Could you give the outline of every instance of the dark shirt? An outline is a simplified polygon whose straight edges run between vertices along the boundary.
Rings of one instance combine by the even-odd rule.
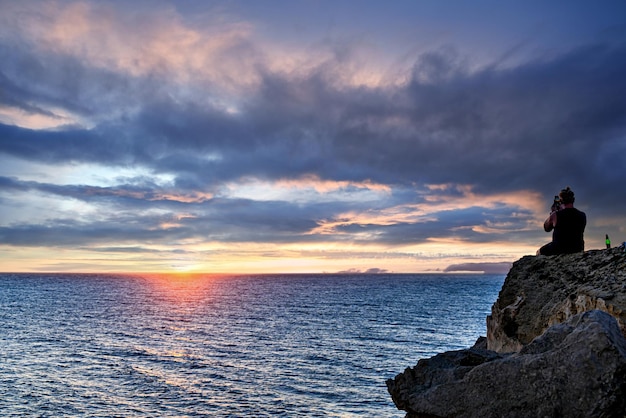
[[[560,253],[572,253],[584,251],[584,230],[586,226],[586,214],[575,208],[565,208],[556,213],[557,218],[556,225],[553,232],[553,243],[558,249]]]

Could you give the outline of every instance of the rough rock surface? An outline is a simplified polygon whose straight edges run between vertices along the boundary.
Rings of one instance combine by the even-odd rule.
[[[417,366],[386,382],[397,408],[407,411],[410,418],[456,417],[479,417],[483,418],[522,417],[624,417],[626,409],[626,341],[618,328],[616,320],[605,312],[594,310],[571,317],[567,322],[553,326],[545,333],[523,348],[519,353],[503,354],[474,348],[440,354],[430,359],[418,361]]]
[[[621,248],[606,250],[594,250],[573,255],[525,257],[514,263],[487,320],[487,338],[481,337],[474,347],[464,350],[443,353],[429,359],[421,359],[416,366],[387,381],[388,389],[397,408],[407,411],[408,418],[462,417],[626,417],[626,256]]]
[[[555,256],[526,256],[514,263],[492,308],[492,313],[487,319],[487,348],[499,352],[517,352],[552,325],[563,322],[570,317],[579,313],[594,309],[605,311],[616,318],[622,333],[626,336],[626,257],[621,247],[605,250],[594,250],[583,253]]]

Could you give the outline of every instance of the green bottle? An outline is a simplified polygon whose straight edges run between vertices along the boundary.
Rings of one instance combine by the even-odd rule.
[[[606,248],[608,249],[611,248],[611,242],[609,237],[607,233],[606,235],[606,241],[605,239],[606,244]]]

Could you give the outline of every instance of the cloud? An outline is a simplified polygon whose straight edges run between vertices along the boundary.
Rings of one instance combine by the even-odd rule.
[[[138,163],[156,170],[226,181],[246,176],[273,179],[312,175],[336,181],[370,181],[383,184],[414,182],[431,183],[459,183],[466,177],[487,190],[509,191],[541,184],[546,175],[558,170],[562,177],[592,193],[597,189],[588,183],[590,176],[601,185],[603,191],[616,186],[614,176],[606,175],[605,165],[617,169],[613,151],[623,151],[620,133],[626,123],[620,109],[626,105],[621,94],[624,82],[618,76],[626,66],[623,57],[626,48],[597,47],[580,49],[546,62],[530,63],[518,68],[503,70],[488,68],[471,73],[461,72],[434,84],[415,78],[406,86],[385,88],[353,88],[333,89],[320,73],[294,79],[277,74],[265,78],[259,91],[252,91],[237,115],[205,103],[146,97],[139,110],[117,121],[111,121],[90,129],[69,129],[53,131],[38,131],[2,126],[1,151],[23,158],[53,162],[76,161],[116,164]],[[583,176],[577,166],[586,163],[587,173]],[[541,189],[542,193],[553,193],[552,187]],[[548,147],[547,143],[564,145],[560,147]],[[595,66],[578,64],[593,61]]]
[[[484,245],[491,242],[541,243],[545,238],[539,227],[552,195],[569,184],[577,194],[577,204],[590,213],[589,233],[620,228],[626,199],[621,182],[626,169],[620,156],[626,153],[626,42],[620,37],[503,64],[498,58],[477,66],[468,51],[452,44],[423,50],[409,63],[405,58],[381,62],[362,41],[329,37],[309,54],[269,40],[255,24],[212,9],[195,22],[176,8],[128,9],[120,3],[59,2],[25,3],[4,2],[0,46],[0,164],[44,166],[44,175],[0,171],[1,237],[10,245],[90,246],[115,249],[117,241],[136,249],[143,240],[157,244],[196,241],[257,244],[334,243],[399,249],[436,242]],[[93,184],[93,178],[62,180],[56,172],[70,166],[109,170],[107,184]],[[31,205],[35,194],[56,206],[48,212],[26,220],[13,210]],[[131,168],[146,173],[141,177],[119,180],[114,173]]]
[[[83,185],[62,185],[46,184],[30,181],[21,181],[14,178],[0,177],[0,190],[16,190],[23,191],[36,190],[45,193],[82,200],[91,201],[99,199],[106,200],[124,200],[128,199],[149,204],[153,202],[178,203],[201,203],[213,199],[213,194],[199,191],[187,192],[170,188],[163,188],[151,182],[142,184],[130,184],[114,187],[103,187]]]
[[[5,36],[14,38],[18,32],[23,42],[29,44],[40,54],[49,54],[78,59],[92,67],[124,73],[131,77],[159,76],[176,77],[178,82],[196,78],[206,78],[222,85],[229,82],[242,83],[246,77],[245,52],[251,53],[246,47],[251,29],[245,22],[225,21],[216,9],[214,14],[204,14],[205,22],[201,30],[185,24],[173,8],[150,8],[137,5],[133,8],[117,7],[108,2],[70,2],[57,1],[7,5],[7,16],[21,16],[17,22],[5,18]],[[232,77],[234,68],[239,68],[238,77]],[[10,33],[18,25],[18,31]],[[232,54],[233,49],[240,54]]]
[[[364,270],[356,268],[350,268],[350,269],[337,272],[337,274],[385,274],[390,273],[390,271],[386,269],[380,268],[369,268]]]
[[[509,262],[499,262],[497,263],[465,263],[449,265],[443,271],[447,273],[456,272],[481,272],[485,274],[507,274],[513,264]]]

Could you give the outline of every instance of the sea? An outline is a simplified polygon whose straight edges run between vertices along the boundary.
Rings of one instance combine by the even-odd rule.
[[[504,275],[351,274],[347,275],[149,275],[69,274],[0,274],[0,417],[404,417],[405,413],[395,408],[384,382],[436,353],[471,347],[479,336],[487,334],[485,321],[504,281]]]

